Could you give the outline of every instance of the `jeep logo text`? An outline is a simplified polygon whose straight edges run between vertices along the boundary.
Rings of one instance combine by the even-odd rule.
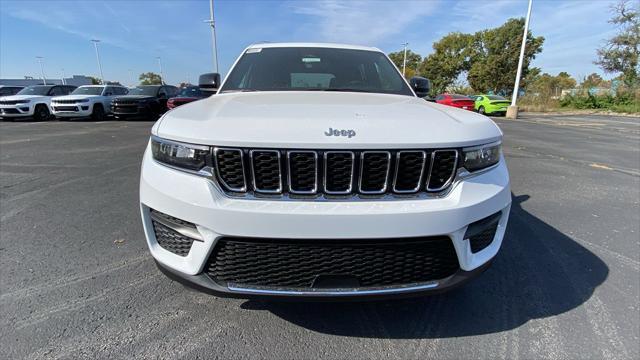
[[[330,128],[328,129],[329,130],[324,132],[325,136],[344,136],[350,138],[355,136],[356,132],[355,131],[351,129],[347,130],[341,130]]]

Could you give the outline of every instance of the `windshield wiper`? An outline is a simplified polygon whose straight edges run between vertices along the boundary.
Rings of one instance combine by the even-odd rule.
[[[251,92],[260,91],[256,89],[246,88],[248,89],[234,89],[224,90],[219,93],[237,92]]]
[[[371,92],[368,90],[352,88],[324,88],[326,89],[321,89],[321,91],[325,91],[342,92]]]

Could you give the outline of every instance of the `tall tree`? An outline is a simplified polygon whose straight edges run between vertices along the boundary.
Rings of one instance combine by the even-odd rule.
[[[460,74],[470,68],[471,58],[474,53],[473,44],[473,35],[456,32],[445,36],[433,45],[434,52],[425,58],[420,68],[420,74],[430,79],[432,86],[431,94],[433,95],[444,92],[446,88],[454,84]]]
[[[102,84],[101,80],[95,77],[89,76],[92,85],[100,85]]]
[[[409,49],[407,49],[406,70],[405,77],[410,78],[416,74],[416,70],[417,66],[422,60],[422,58],[419,54],[415,53]],[[389,57],[396,66],[402,71],[403,64],[404,58],[404,50],[396,52],[389,53]]]
[[[160,75],[157,74],[152,72],[146,72],[148,73],[143,73],[139,75],[140,85],[161,85],[162,83]]]
[[[621,73],[626,86],[630,88],[638,88],[640,80],[639,77],[640,70],[639,66],[640,46],[640,2],[635,2],[635,6],[631,6],[628,1],[624,0],[612,7],[614,15],[609,22],[618,26],[618,33],[613,37],[607,40],[607,44],[597,50],[598,59],[594,63],[598,65],[607,73]]]
[[[504,24],[497,28],[477,32],[474,37],[474,53],[472,57],[472,63],[467,77],[470,85],[478,91],[488,91],[508,93],[512,91],[513,85],[516,75],[522,36],[524,29],[524,18],[510,19]],[[526,77],[529,71],[529,65],[536,55],[542,51],[543,37],[534,37],[529,30],[527,37],[522,72],[522,76]]]
[[[592,88],[598,87],[602,87],[608,85],[607,83],[600,75],[596,73],[592,73],[584,78],[580,85],[582,88],[588,90]]]
[[[529,82],[526,88],[528,93],[530,93],[547,98],[555,96],[560,96],[563,89],[570,89],[576,87],[576,82],[567,72],[562,72],[555,76],[546,73],[536,76],[535,78],[529,77]]]

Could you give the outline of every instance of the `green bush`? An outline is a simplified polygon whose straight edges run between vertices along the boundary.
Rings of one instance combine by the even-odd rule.
[[[582,95],[567,95],[560,100],[559,105],[564,108],[583,109],[599,109],[616,111],[621,112],[640,112],[640,101],[635,94],[628,92],[620,93],[614,95],[594,95],[590,94]]]

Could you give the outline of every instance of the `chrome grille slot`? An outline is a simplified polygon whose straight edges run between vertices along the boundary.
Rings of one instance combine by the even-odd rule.
[[[290,151],[287,153],[288,175],[288,187],[290,192],[294,194],[316,194],[318,190],[318,156],[316,151]]]
[[[251,150],[250,154],[252,170],[253,187],[256,192],[265,193],[282,193],[282,175],[280,155],[280,151],[272,150]]]
[[[425,151],[400,151],[396,153],[396,165],[393,186],[393,191],[397,193],[414,193],[420,190],[424,173],[425,167],[429,168],[427,163],[426,165],[427,155]]]
[[[430,168],[429,177],[427,181],[427,191],[440,191],[447,187],[453,180],[457,165],[458,152],[455,150],[434,150],[431,157],[432,160]]]
[[[386,192],[387,188],[389,173],[391,158],[390,152],[386,151],[362,151],[360,158],[359,191],[361,194],[382,194]]]
[[[214,155],[215,167],[218,179],[227,190],[234,192],[244,192],[247,190],[243,156],[243,151],[239,149],[225,148],[216,148],[214,150]]]
[[[331,195],[347,195],[351,193],[353,185],[355,154],[350,151],[326,151],[324,154],[324,192]]]

